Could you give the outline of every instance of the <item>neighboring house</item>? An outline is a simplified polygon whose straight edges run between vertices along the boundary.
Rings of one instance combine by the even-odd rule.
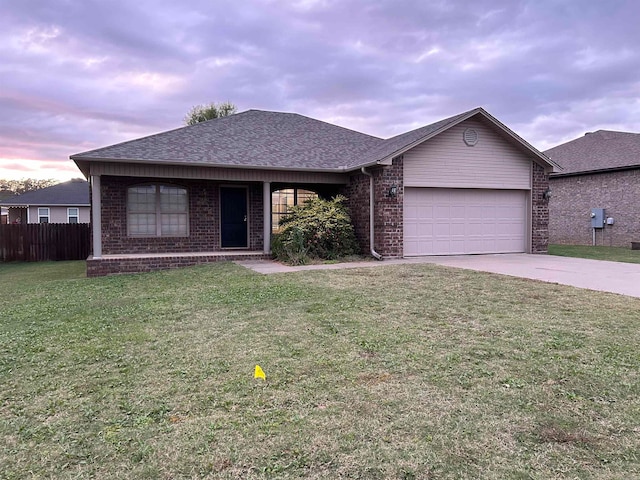
[[[8,208],[8,223],[90,223],[89,183],[81,179],[74,179],[69,181],[0,200],[0,205]]]
[[[602,130],[598,130],[544,152],[562,168],[550,177],[550,186],[552,193],[550,204],[550,239],[552,243],[590,245],[594,242],[599,245],[630,247],[630,242],[640,242],[640,134]],[[595,209],[605,209],[605,220],[603,228],[592,229],[591,210]],[[607,217],[613,224],[607,224]]]
[[[554,168],[554,163],[481,108],[475,109],[386,140],[299,115],[253,110],[70,156],[92,184],[93,254],[87,261],[88,276],[141,271],[229,259],[267,257],[270,253],[271,234],[285,206],[315,194],[325,197],[340,193],[346,196],[362,252],[387,258],[408,256],[516,252],[545,253],[548,241],[548,212],[546,194],[549,174]]]
[[[3,204],[2,200],[14,197],[15,193],[9,190],[0,190],[0,224],[8,224],[8,209],[1,204]]]

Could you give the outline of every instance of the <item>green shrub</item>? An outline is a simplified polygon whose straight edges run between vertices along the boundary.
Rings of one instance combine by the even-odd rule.
[[[280,224],[281,229],[279,233],[273,235],[272,250],[274,257],[289,264],[298,265],[306,263],[311,259],[333,260],[342,257],[358,253],[358,246],[348,210],[344,203],[345,197],[339,195],[330,200],[326,200],[318,198],[309,200],[303,204],[289,208],[289,214],[281,219]]]
[[[308,250],[305,245],[304,235],[301,228],[293,227],[288,230],[285,236],[283,231],[273,235],[272,242],[272,252],[275,258],[292,265],[302,265],[307,263],[309,259]]]

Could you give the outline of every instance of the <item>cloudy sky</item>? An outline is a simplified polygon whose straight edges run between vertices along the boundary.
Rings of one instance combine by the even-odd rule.
[[[640,2],[636,0],[441,0],[159,0],[0,0],[0,178],[68,178],[81,176],[68,155],[181,126],[186,112],[197,103],[231,101],[240,108],[295,112],[385,138],[481,105],[541,151],[599,128],[640,132]]]

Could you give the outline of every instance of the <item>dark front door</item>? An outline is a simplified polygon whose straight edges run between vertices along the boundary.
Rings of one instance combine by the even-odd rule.
[[[220,191],[221,207],[221,244],[222,248],[244,248],[248,247],[247,238],[247,189],[242,187],[221,187]]]

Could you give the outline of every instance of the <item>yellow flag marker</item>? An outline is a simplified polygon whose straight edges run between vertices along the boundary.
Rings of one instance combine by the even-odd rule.
[[[266,376],[264,372],[260,366],[256,364],[254,374],[254,378],[261,378],[266,381]]]

